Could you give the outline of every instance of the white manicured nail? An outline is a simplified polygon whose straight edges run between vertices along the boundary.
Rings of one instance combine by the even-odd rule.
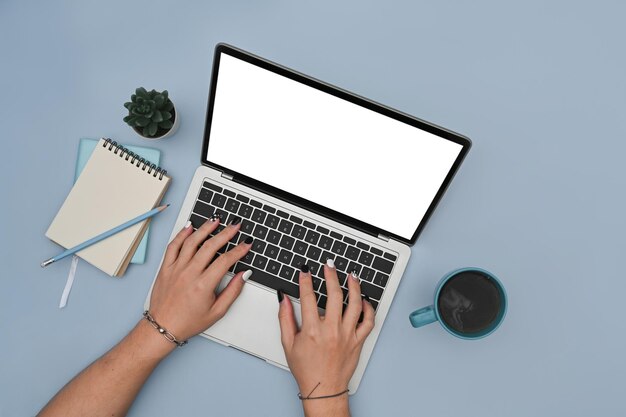
[[[356,282],[359,282],[359,278],[357,272],[354,270],[353,269],[350,273],[351,278]]]
[[[243,281],[246,282],[251,276],[253,272],[251,271],[253,270],[246,270],[242,276]]]
[[[188,220],[185,225],[184,228],[187,229],[192,225],[190,224],[192,224],[190,220]]]
[[[335,265],[333,260],[329,258],[328,258],[326,263],[328,267],[333,268],[335,268]]]

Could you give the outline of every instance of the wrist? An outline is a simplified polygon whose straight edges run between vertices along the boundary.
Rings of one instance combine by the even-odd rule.
[[[130,337],[132,341],[138,348],[144,358],[160,360],[164,358],[176,348],[176,344],[167,339],[145,319],[141,319],[131,332]]]
[[[302,400],[304,413],[306,417],[344,416],[349,416],[349,402],[348,395],[347,393],[339,397],[328,398],[313,400]]]

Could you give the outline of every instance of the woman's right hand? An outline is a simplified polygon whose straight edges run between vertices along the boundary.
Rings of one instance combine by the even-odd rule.
[[[293,312],[293,305],[288,297],[284,297],[282,293],[278,295],[280,303],[279,316],[281,331],[281,339],[289,367],[299,387],[302,397],[316,397],[336,394],[346,390],[357,365],[363,344],[374,327],[374,310],[371,304],[362,298],[358,276],[352,273],[347,276],[349,295],[347,307],[343,313],[343,293],[340,286],[334,265],[331,261],[324,265],[324,274],[328,296],[325,315],[319,316],[311,275],[305,265],[299,277],[302,318],[302,327],[298,329]],[[347,394],[335,398],[302,401],[307,415],[314,415],[333,411],[333,415],[348,414]],[[359,323],[360,314],[363,313],[363,321]]]

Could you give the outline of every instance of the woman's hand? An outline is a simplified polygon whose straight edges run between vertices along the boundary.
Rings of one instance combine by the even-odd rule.
[[[279,293],[280,308],[279,313],[282,341],[288,364],[297,382],[302,396],[316,397],[336,394],[346,390],[357,365],[362,347],[366,338],[374,327],[374,309],[367,300],[362,299],[358,277],[352,273],[347,276],[349,293],[348,306],[342,314],[343,295],[332,259],[323,267],[328,297],[325,315],[320,317],[312,284],[312,277],[305,265],[299,277],[300,289],[300,300],[302,312],[302,325],[299,331],[293,313],[293,306],[288,298]],[[334,399],[304,400],[305,412],[315,407],[319,408]],[[342,398],[347,408],[347,394]],[[362,312],[364,320],[358,323]]]
[[[163,262],[151,294],[150,313],[158,323],[169,331],[179,340],[185,340],[207,329],[225,315],[229,308],[241,292],[245,281],[252,272],[241,272],[235,275],[220,294],[216,296],[216,289],[229,268],[247,253],[251,249],[252,238],[242,242],[231,250],[221,255],[212,262],[219,248],[227,244],[239,231],[240,225],[238,220],[225,227],[220,233],[208,240],[205,239],[220,225],[219,217],[214,216],[194,232],[190,222],[183,228],[167,247]]]

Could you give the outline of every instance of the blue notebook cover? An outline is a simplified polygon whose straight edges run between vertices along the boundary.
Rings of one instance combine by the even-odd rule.
[[[99,140],[85,138],[81,138],[79,143],[77,160],[75,168],[75,173],[74,182],[78,178],[88,160],[95,148]],[[156,149],[143,147],[122,145],[127,148],[132,152],[149,161],[159,166],[160,158],[160,151]],[[145,261],[149,231],[149,225],[143,237],[134,254],[131,260],[131,263],[136,264],[143,264]]]

